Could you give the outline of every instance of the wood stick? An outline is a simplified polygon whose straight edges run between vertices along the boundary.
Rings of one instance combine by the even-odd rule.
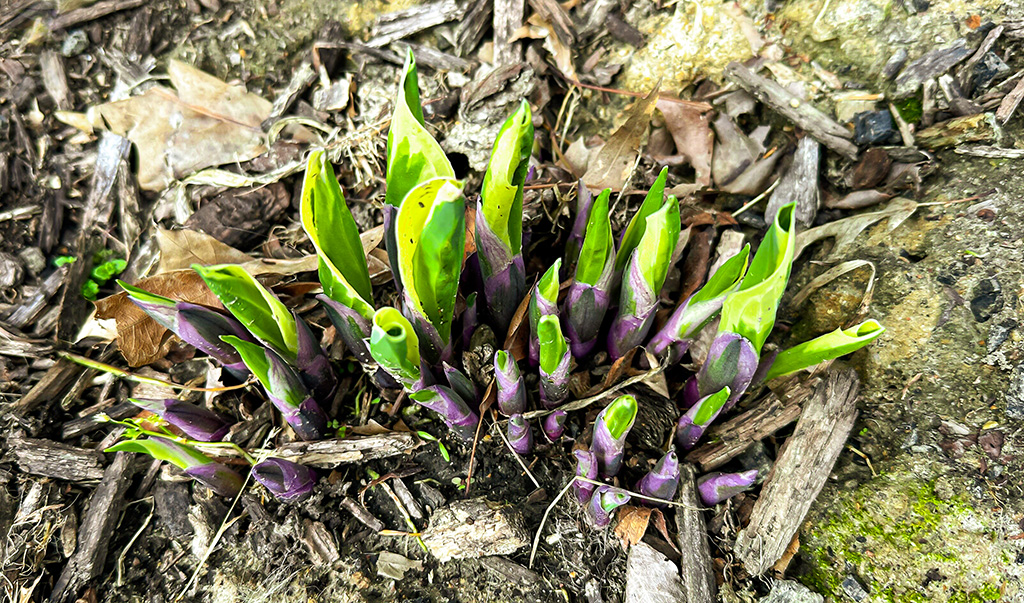
[[[737,62],[732,62],[726,68],[726,77],[751,94],[803,130],[810,136],[827,147],[851,160],[856,160],[859,148],[850,141],[852,135],[849,131],[812,105],[797,97],[775,81],[758,75],[748,68]]]
[[[103,456],[100,452],[72,446],[48,440],[13,437],[8,440],[9,449],[23,472],[35,475],[40,475],[73,482],[85,482],[99,480],[105,476],[102,466]]]
[[[760,496],[753,507],[750,524],[738,534],[734,550],[752,575],[762,575],[782,557],[804,519],[811,505],[824,485],[853,427],[857,414],[856,404],[859,382],[855,371],[848,369],[829,373],[827,381],[806,404],[793,435],[786,441],[774,466],[768,475]]]
[[[103,475],[103,480],[90,497],[87,510],[78,532],[77,546],[74,554],[65,566],[50,596],[50,602],[61,603],[75,599],[80,588],[101,574],[108,552],[108,546],[126,502],[125,495],[131,482],[134,454],[118,453]]]
[[[680,566],[684,596],[683,603],[712,603],[716,602],[716,584],[707,536],[707,529],[696,487],[696,473],[693,465],[684,462],[680,468],[680,486],[675,500],[685,505],[676,508],[675,517],[677,525],[677,543],[681,553]]]
[[[91,6],[75,9],[57,17],[50,22],[50,30],[55,32],[70,27],[98,19],[113,13],[134,8],[145,5],[149,0],[104,0]]]
[[[384,458],[407,453],[423,444],[414,434],[406,432],[392,432],[375,436],[351,439],[337,439],[312,442],[296,442],[284,445],[274,450],[274,456],[318,468],[333,468],[346,463],[352,463]]]
[[[522,26],[525,12],[524,0],[494,0],[493,6],[494,52],[493,63],[495,67],[499,67],[519,63],[522,59],[522,49],[519,43],[510,41],[515,32]]]
[[[765,438],[797,419],[800,415],[800,407],[814,392],[819,380],[815,379],[809,382],[793,381],[791,385],[780,394],[771,393],[754,407],[719,425],[713,426],[708,432],[706,438],[708,442],[688,454],[684,459],[695,464],[704,472],[716,469],[744,452],[752,442]]]

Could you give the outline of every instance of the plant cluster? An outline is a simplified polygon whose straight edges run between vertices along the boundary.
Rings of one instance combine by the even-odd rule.
[[[556,259],[528,292],[523,249],[523,193],[535,138],[530,107],[524,100],[499,130],[475,208],[475,227],[467,234],[467,191],[443,151],[424,125],[415,62],[410,52],[402,74],[388,137],[384,239],[399,300],[398,307],[376,305],[359,231],[324,152],[310,154],[301,194],[301,222],[317,253],[321,303],[342,341],[380,388],[403,388],[411,401],[437,413],[453,432],[467,441],[475,436],[483,393],[456,360],[473,332],[485,324],[504,335],[529,294],[525,323],[530,341],[523,359],[504,349],[493,356],[497,410],[507,417],[507,438],[515,453],[528,454],[533,446],[533,429],[525,416],[534,397],[543,411],[542,432],[550,442],[562,436],[568,414],[559,408],[570,399],[569,372],[603,349],[614,360],[643,344],[664,364],[680,362],[702,330],[718,324],[705,363],[686,382],[678,402],[682,412],[673,441],[679,449],[691,449],[716,417],[733,406],[752,384],[791,373],[856,350],[877,337],[884,329],[874,321],[837,331],[776,354],[762,353],[790,274],[795,242],[793,205],[782,208],[753,257],[748,246],[720,266],[697,292],[681,302],[662,327],[653,329],[661,293],[680,238],[679,202],[665,191],[667,169],[662,171],[623,233],[614,237],[609,217],[610,188],[593,195],[581,184],[563,258]],[[239,265],[194,266],[227,311],[166,299],[124,284],[131,298],[155,320],[216,360],[239,379],[253,374],[299,439],[314,440],[328,436],[328,419],[321,407],[334,397],[338,383],[330,361],[304,321]],[[611,480],[622,466],[625,439],[637,416],[637,399],[626,394],[615,399],[597,415],[590,450],[577,450],[576,494],[598,527],[608,524],[612,510],[629,500],[629,493],[597,480]],[[171,462],[221,493],[236,491],[241,481],[233,471],[163,433],[133,433],[148,438],[118,444],[115,449],[143,451]],[[224,419],[190,404],[170,400],[137,402],[195,440],[215,441],[224,435]],[[308,493],[314,478],[310,469],[273,457],[256,465],[252,474],[274,494],[289,501]],[[673,447],[636,486],[644,498],[671,499],[678,485],[679,460]],[[754,473],[705,475],[699,489],[706,504],[718,502],[754,483]],[[536,371],[540,382],[535,397],[528,389],[524,371]],[[476,253],[467,254],[466,236],[472,236]]]

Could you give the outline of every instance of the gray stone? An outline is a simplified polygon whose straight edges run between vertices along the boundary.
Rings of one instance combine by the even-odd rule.
[[[20,261],[16,256],[6,253],[0,252],[0,291],[11,289],[15,287],[21,283],[24,275],[24,269]]]
[[[842,587],[844,592],[847,596],[855,601],[860,602],[867,598],[869,594],[865,588],[855,576],[851,575],[847,575],[842,582]]]
[[[71,58],[77,56],[86,50],[90,44],[87,34],[81,29],[70,32],[64,41],[61,47],[61,53],[64,57]]]
[[[685,599],[679,575],[679,568],[661,553],[642,541],[630,547],[627,563],[625,599],[626,603],[677,603]]]
[[[768,595],[760,600],[760,603],[824,603],[824,596],[813,592],[805,586],[796,582],[788,580],[776,580],[772,586],[771,590]]]
[[[34,276],[42,272],[46,267],[46,259],[39,247],[26,247],[17,254],[30,274]]]
[[[1009,381],[1009,386],[1006,391],[1006,412],[1009,417],[1015,419],[1024,419],[1024,362],[1014,367],[1011,373]]]

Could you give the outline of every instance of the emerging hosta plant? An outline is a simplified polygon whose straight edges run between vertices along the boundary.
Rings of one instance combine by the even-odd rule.
[[[231,497],[237,496],[243,485],[243,479],[239,474],[225,465],[217,462],[189,445],[166,438],[152,436],[145,439],[128,440],[117,443],[106,449],[106,452],[129,452],[142,453],[162,461],[168,462],[178,467],[187,475],[208,487],[220,496]]]
[[[573,356],[577,358],[587,357],[594,348],[610,302],[611,290],[615,281],[615,251],[609,216],[610,189],[605,189],[598,197],[591,208],[575,269],[575,278],[569,289],[564,307],[567,329]]]

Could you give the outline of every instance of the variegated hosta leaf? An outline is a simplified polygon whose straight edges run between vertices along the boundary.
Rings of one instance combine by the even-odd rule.
[[[309,158],[303,182],[300,212],[302,225],[316,249],[319,262],[319,278],[325,294],[330,298],[354,310],[368,320],[373,317],[372,294],[369,273],[357,226],[348,208],[332,167],[323,151],[314,151]]]
[[[229,312],[251,332],[255,337],[291,362],[295,361],[298,346],[295,320],[291,313],[280,300],[240,266],[231,264],[226,265],[204,266],[196,264],[191,267],[199,274]]]
[[[437,178],[418,185],[403,201],[396,218],[396,232],[398,264],[402,282],[409,300],[436,329],[445,343],[449,341],[464,252],[465,236],[465,202],[462,192],[463,182],[448,178]]]
[[[795,204],[789,204],[780,209],[775,220],[757,251],[738,290],[727,297],[723,305],[719,332],[729,332],[741,335],[750,341],[759,353],[774,324],[778,306],[789,279],[795,245]]]
[[[454,178],[454,171],[442,148],[425,128],[418,88],[418,78],[415,60],[410,49],[407,55],[396,97],[395,104],[387,141],[386,203],[399,206],[408,193],[417,185],[427,180],[438,177]]]
[[[497,135],[481,190],[481,202],[487,225],[498,239],[510,250],[510,257],[520,253],[522,242],[522,205],[523,189],[534,140],[534,131],[529,103],[524,99],[515,113],[508,118]]]

